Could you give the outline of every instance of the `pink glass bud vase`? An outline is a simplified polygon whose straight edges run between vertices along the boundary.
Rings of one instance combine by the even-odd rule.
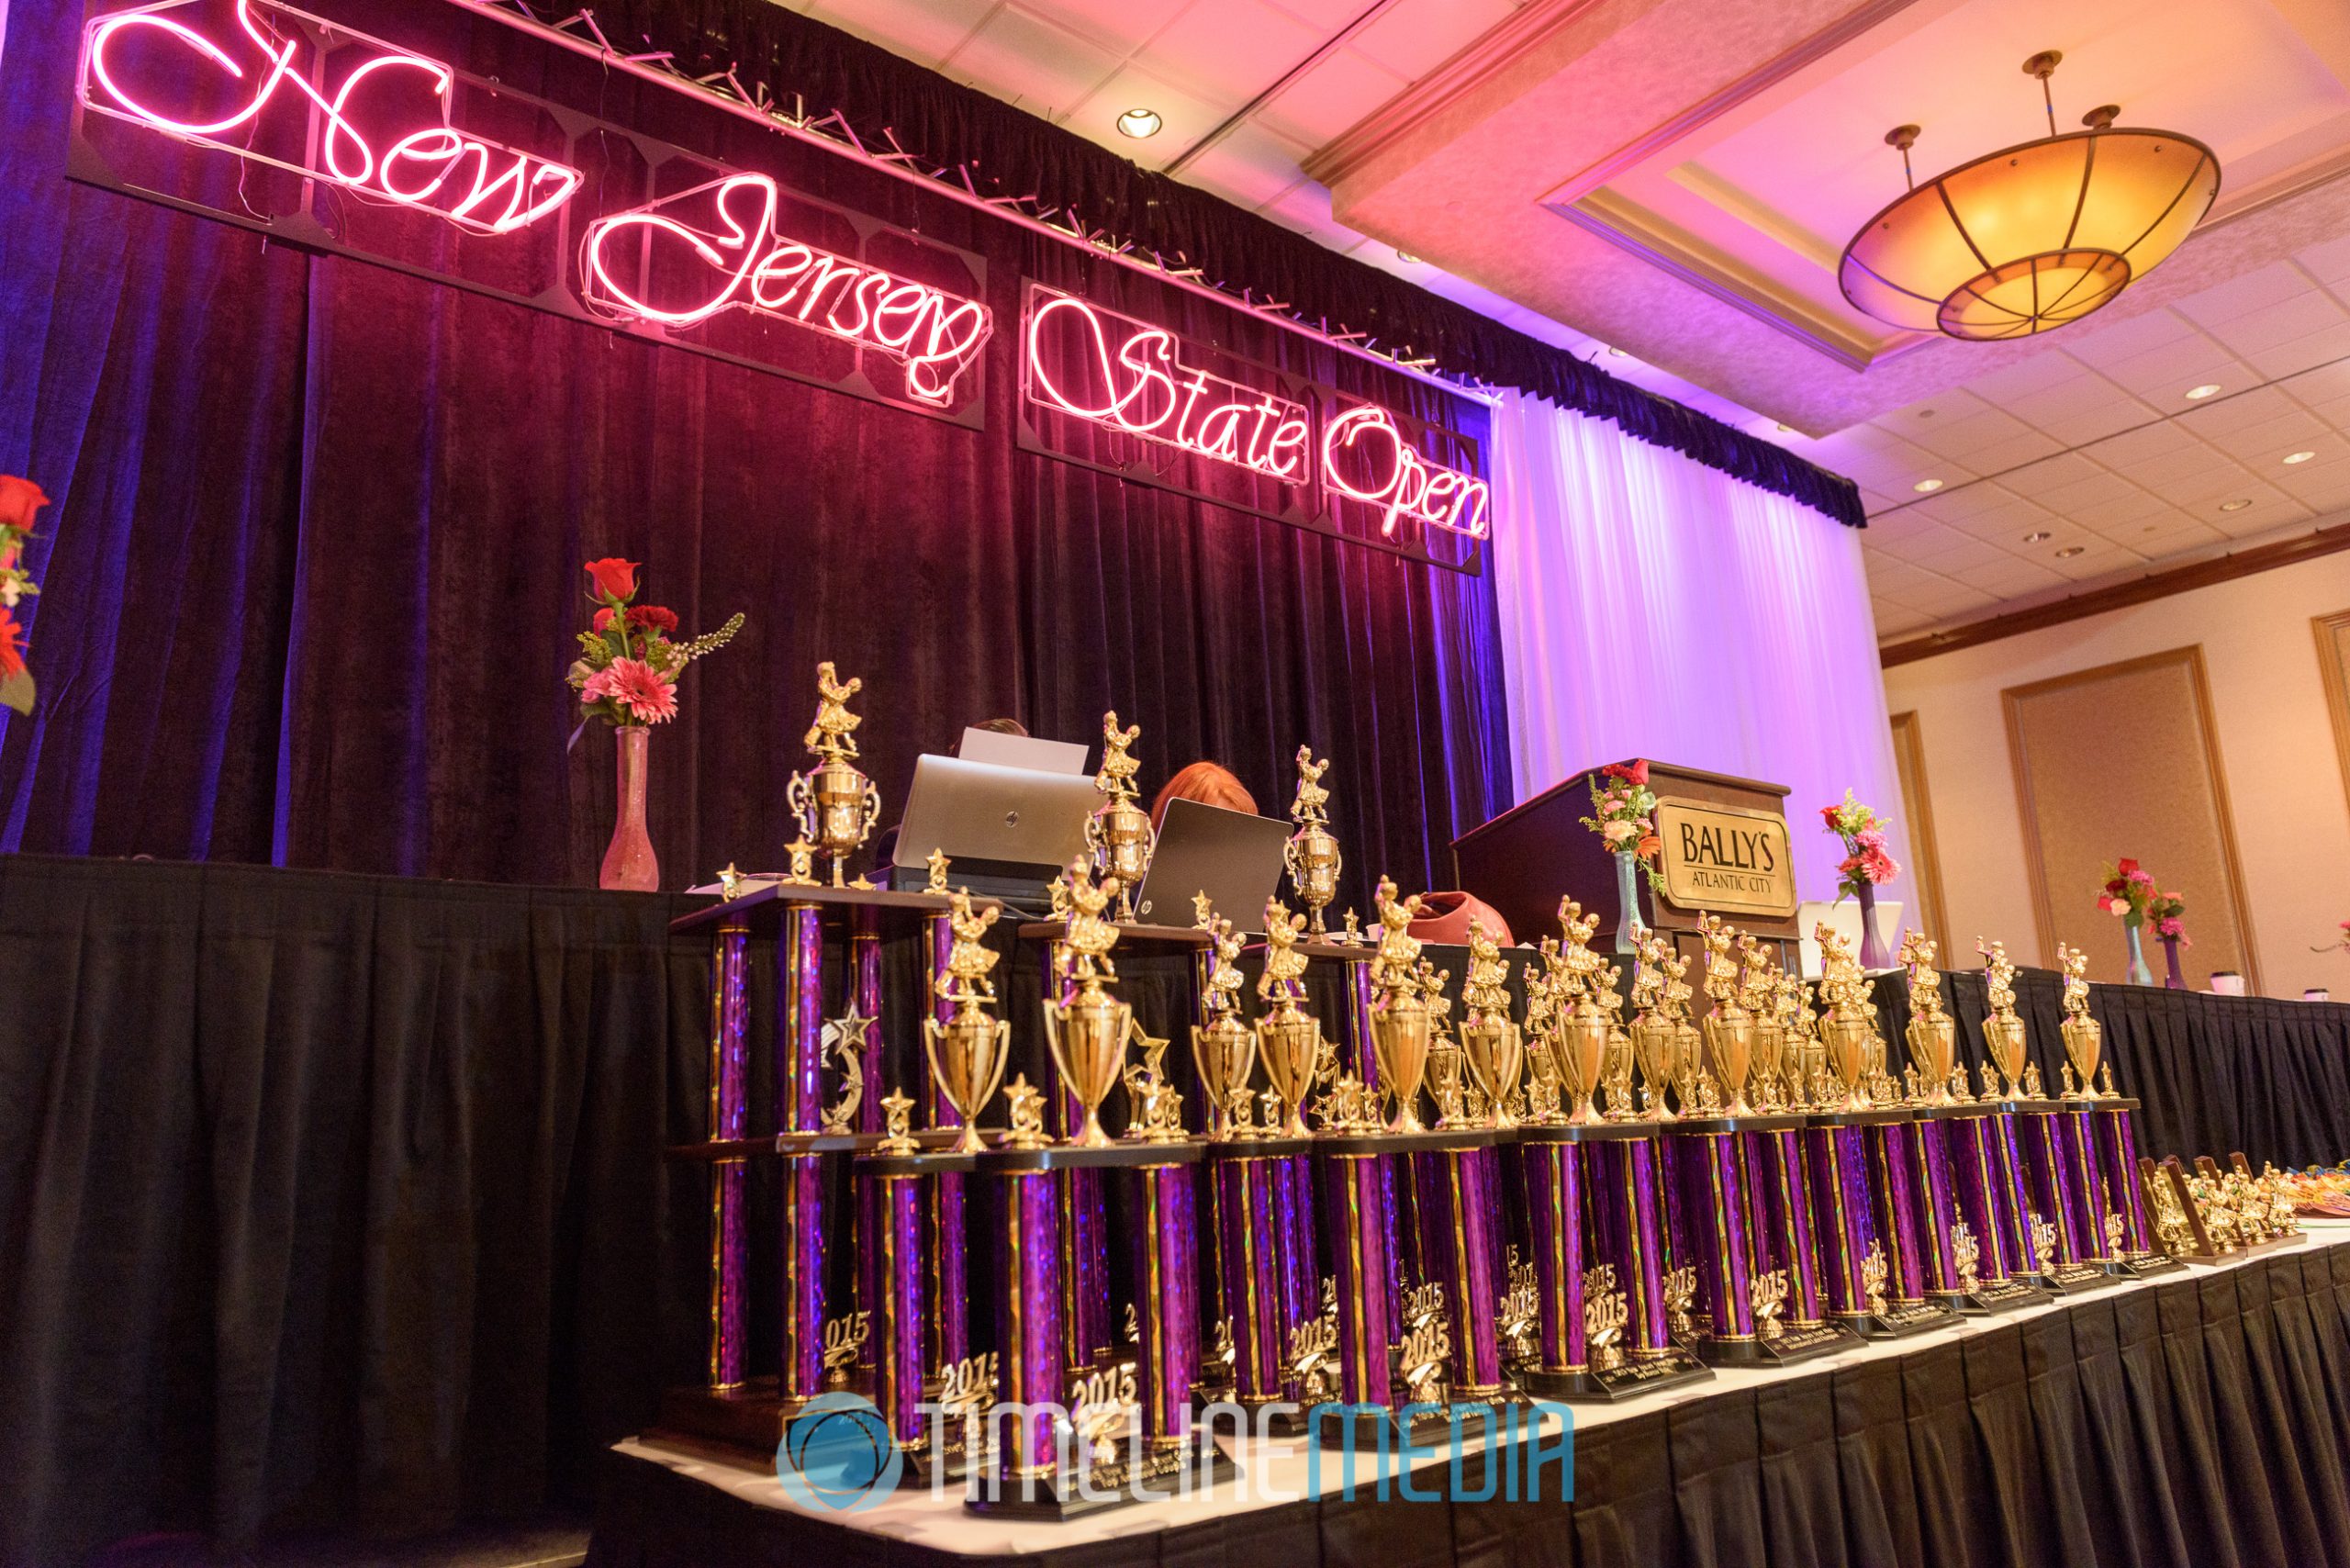
[[[1883,936],[1877,916],[1874,885],[1863,880],[1857,893],[1862,934],[1858,959],[1864,972],[1886,969],[1893,967],[1893,959]]]
[[[635,725],[616,728],[618,814],[612,836],[600,867],[599,886],[607,890],[655,892],[659,887],[659,866],[646,826],[650,731],[646,726]]]
[[[2180,938],[2165,935],[2160,937],[2165,952],[2166,970],[2165,984],[2166,988],[2182,990],[2186,988],[2180,959]]]

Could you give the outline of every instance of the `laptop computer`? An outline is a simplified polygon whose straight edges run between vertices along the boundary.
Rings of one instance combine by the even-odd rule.
[[[1204,890],[1219,917],[1229,918],[1238,932],[1261,933],[1265,903],[1277,889],[1284,868],[1283,847],[1293,828],[1285,821],[1180,799],[1169,801],[1149,867],[1134,902],[1137,922],[1186,927],[1195,921],[1194,895]]]
[[[919,889],[927,883],[927,858],[934,849],[944,851],[953,863],[948,873],[951,884],[1017,903],[1044,907],[1046,885],[1085,849],[1085,820],[1100,801],[1091,781],[1086,775],[1036,771],[933,755],[918,756],[892,857],[889,886]]]

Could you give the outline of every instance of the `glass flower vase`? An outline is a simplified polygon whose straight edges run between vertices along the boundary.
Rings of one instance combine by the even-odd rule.
[[[2163,935],[2160,939],[2165,951],[2166,973],[2164,984],[2168,989],[2186,990],[2180,958],[2180,938]]]
[[[1616,950],[1620,956],[1636,953],[1635,931],[1641,924],[1639,890],[1639,887],[1638,857],[1633,851],[1620,850],[1614,853],[1620,915],[1615,936]]]
[[[2128,958],[2128,981],[2132,984],[2151,986],[2154,982],[2154,977],[2143,952],[2142,932],[2136,924],[2125,926]]]
[[[609,890],[656,891],[659,886],[659,867],[646,825],[650,730],[643,725],[633,725],[616,728],[618,820],[601,864],[599,886]]]
[[[1858,957],[1860,965],[1864,971],[1883,970],[1893,967],[1893,959],[1883,937],[1877,914],[1874,883],[1862,882],[1857,893],[1862,935]]]

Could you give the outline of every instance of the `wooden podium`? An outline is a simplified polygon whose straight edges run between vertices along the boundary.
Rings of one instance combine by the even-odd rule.
[[[1691,946],[1700,913],[1716,913],[1759,937],[1792,943],[1798,939],[1797,902],[1785,812],[1785,786],[1651,761],[1650,788],[1659,799],[1658,827],[1665,846],[1659,890],[1637,880],[1638,919]],[[1581,819],[1590,813],[1595,767],[1460,836],[1453,844],[1456,886],[1488,902],[1508,922],[1513,936],[1527,943],[1557,933],[1556,910],[1562,895],[1600,914],[1598,947],[1608,948],[1622,913],[1615,858]]]

